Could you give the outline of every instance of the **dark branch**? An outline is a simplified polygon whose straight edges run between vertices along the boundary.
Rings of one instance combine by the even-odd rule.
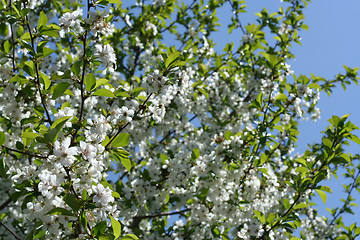
[[[144,219],[154,218],[159,217],[167,216],[181,214],[185,212],[186,212],[191,210],[187,208],[182,210],[174,212],[161,213],[150,215],[139,216],[135,216],[133,219],[132,228],[138,228],[139,225],[141,220]]]
[[[20,240],[22,239],[18,236],[17,235],[15,232],[6,225],[3,223],[4,222],[0,220],[0,225],[4,226],[8,232],[9,231],[16,239]]]
[[[43,105],[47,118],[47,120],[50,124],[51,126],[52,122],[52,121],[49,113],[46,107],[45,100],[43,95],[41,91],[40,80],[39,72],[38,67],[37,60],[33,61],[35,68],[36,75],[35,79],[38,91],[40,95],[42,105]],[[29,20],[26,16],[26,23],[29,33],[31,42],[31,46],[32,46],[34,52],[35,52],[34,41],[34,37],[32,33],[31,28],[29,24]]]
[[[4,146],[1,147],[4,148],[10,151],[16,152],[22,154],[27,155],[33,157],[44,159],[48,159],[46,158],[48,157],[39,155],[26,152],[11,148]]]

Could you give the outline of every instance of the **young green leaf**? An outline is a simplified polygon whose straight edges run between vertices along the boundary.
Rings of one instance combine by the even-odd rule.
[[[294,210],[299,209],[306,208],[309,206],[305,203],[301,203],[297,204],[294,208]]]
[[[99,235],[99,240],[114,240],[112,239],[114,238],[109,235],[101,235],[100,237]]]
[[[0,146],[4,144],[6,139],[5,133],[4,132],[0,132]]]
[[[121,225],[118,220],[114,219],[110,214],[111,224],[113,229],[113,233],[115,237],[115,239],[119,238],[121,234]]]
[[[90,92],[96,85],[96,79],[94,75],[95,74],[89,73],[85,78],[84,83],[87,91]]]
[[[49,211],[48,214],[53,215],[59,215],[70,216],[74,216],[73,212],[70,211],[66,209],[60,207],[56,207],[58,208],[55,208]]]
[[[165,66],[167,69],[177,61],[180,56],[180,53],[178,52],[174,52],[176,53],[173,53],[167,58],[165,62]]]
[[[124,167],[129,171],[130,171],[132,166],[131,161],[129,158],[120,157],[120,160]]]
[[[111,91],[107,89],[101,88],[103,89],[100,89],[96,90],[93,94],[93,96],[98,96],[111,97],[115,97],[114,93]]]
[[[44,85],[44,90],[47,90],[50,86],[51,85],[51,81],[49,77],[41,72],[39,73],[40,77],[40,78]]]
[[[327,198],[327,196],[325,192],[321,190],[317,189],[314,190],[319,194],[319,195],[324,203],[325,204],[326,204]]]
[[[39,30],[41,27],[46,25],[48,21],[48,19],[46,15],[42,10],[40,13],[39,21],[38,22],[37,29]]]
[[[69,206],[76,212],[79,211],[80,207],[80,205],[79,201],[76,197],[76,196],[69,194],[65,194],[65,196],[63,198],[64,202]]]
[[[138,240],[139,238],[135,235],[133,234],[129,234],[120,239],[123,240]]]
[[[111,146],[116,147],[123,147],[127,146],[129,142],[129,138],[130,134],[126,133],[121,133],[112,141]]]
[[[79,221],[81,225],[83,228],[84,229],[86,230],[87,229],[87,225],[88,221],[86,215],[84,211],[82,211],[79,216]]]
[[[66,82],[62,82],[58,84],[54,87],[52,99],[55,99],[63,95],[64,93],[70,85],[70,83]]]
[[[264,224],[266,220],[265,217],[265,215],[261,212],[257,210],[253,210],[253,211],[262,224]]]

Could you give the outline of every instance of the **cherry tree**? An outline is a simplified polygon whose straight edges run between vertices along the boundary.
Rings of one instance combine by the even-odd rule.
[[[357,69],[347,68],[332,79],[294,74],[288,62],[295,57],[290,47],[301,42],[300,33],[307,28],[303,11],[311,0],[285,0],[279,3],[278,11],[271,13],[264,9],[258,13],[256,22],[247,24],[241,21],[247,2],[239,0],[179,1],[175,0],[129,1],[111,0],[91,1],[3,0],[0,4],[0,144],[1,148],[0,167],[0,239],[333,239],[353,239],[360,234],[360,228],[355,223],[347,227],[342,220],[343,213],[351,213],[354,206],[353,192],[360,187],[359,155],[345,152],[343,148],[350,140],[360,144],[360,139],[352,132],[358,128],[344,116],[331,118],[322,138],[301,154],[295,154],[299,122],[308,119],[317,120],[321,114],[317,104],[321,92],[331,93],[340,83],[344,88],[358,81]],[[351,184],[343,186],[348,197],[326,217],[319,214],[314,198],[318,195],[325,202],[331,189],[323,182],[336,174],[342,168]],[[223,50],[216,49],[212,33],[225,27],[231,33],[238,33],[239,39],[229,39]],[[220,7],[228,10],[228,26],[221,26],[216,13]]]

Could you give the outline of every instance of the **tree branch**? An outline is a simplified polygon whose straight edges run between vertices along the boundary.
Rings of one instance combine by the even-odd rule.
[[[48,157],[39,155],[26,152],[11,148],[4,146],[0,146],[3,148],[7,149],[7,150],[15,152],[26,155],[33,157],[44,159],[48,159],[46,158]]]
[[[51,126],[52,122],[52,121],[49,113],[46,107],[44,96],[42,94],[40,84],[40,79],[38,67],[37,60],[33,61],[35,68],[36,75],[35,79],[38,91],[40,95],[42,105],[43,105],[47,118],[47,120],[50,124]],[[34,37],[32,33],[31,28],[29,24],[29,20],[27,16],[26,17],[26,25],[28,29],[30,37],[31,43],[34,53],[35,53],[34,41]]]
[[[191,210],[187,208],[182,210],[174,212],[160,213],[151,215],[137,216],[133,217],[132,229],[133,228],[138,228],[139,225],[141,220],[144,219],[160,217],[174,215],[181,214],[185,212],[189,211]]]
[[[119,129],[117,133],[113,136],[107,144],[106,143],[105,149],[108,150],[108,147],[114,140],[122,131],[123,130],[133,121],[128,121],[130,122],[126,122],[126,124],[122,125]],[[137,110],[132,118],[132,120],[134,120],[140,112],[144,109],[145,105],[148,101],[152,95],[154,93],[150,93],[144,102],[139,106],[138,110]]]
[[[12,199],[9,197],[4,203],[0,205],[0,211],[4,209],[5,207],[11,203]]]
[[[12,235],[17,239],[20,240],[22,239],[18,236],[17,235],[16,233],[5,224],[4,225],[3,221],[0,220],[0,225],[4,226],[8,232],[9,231],[11,234]]]

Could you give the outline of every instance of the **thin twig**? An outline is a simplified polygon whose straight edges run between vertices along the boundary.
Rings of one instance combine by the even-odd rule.
[[[12,45],[12,62],[13,72],[14,74],[16,70],[15,59],[15,42],[13,28],[12,23],[10,26],[11,33]],[[12,3],[12,1],[10,0],[9,3],[11,11],[11,15],[13,12],[13,8],[11,7]]]
[[[9,197],[4,203],[0,205],[0,212],[2,210],[8,205],[12,202],[12,199]]]
[[[232,9],[235,13],[236,18],[239,26],[244,35],[246,35],[246,32],[242,25],[242,24],[238,15],[238,13],[235,9],[233,4],[232,1],[228,0],[228,1],[230,4]]]
[[[22,239],[18,236],[17,235],[16,233],[5,224],[4,225],[3,221],[0,220],[0,225],[4,226],[16,239],[20,240]]]
[[[49,113],[46,107],[45,100],[43,95],[41,91],[40,83],[40,79],[38,67],[37,60],[33,61],[35,68],[36,75],[35,79],[36,83],[40,96],[42,105],[43,105],[47,118],[47,120],[50,124],[51,126],[52,122],[52,121]],[[31,46],[32,46],[34,52],[35,52],[34,41],[34,37],[32,33],[31,28],[29,24],[29,20],[27,16],[26,19],[26,23],[29,33],[31,42]]]
[[[353,176],[353,181],[349,190],[348,189],[347,197],[343,205],[340,209],[336,214],[335,213],[332,220],[329,224],[329,225],[333,225],[333,224],[338,217],[344,212],[345,212],[345,209],[350,202],[350,200],[352,196],[352,192],[357,186],[357,182],[356,184],[358,177],[359,179],[360,173],[360,169],[354,178]]]
[[[83,60],[83,64],[82,73],[80,81],[81,100],[79,117],[78,122],[80,125],[84,114],[84,104],[85,100],[84,89],[84,81],[86,69],[87,60],[86,59],[86,44],[88,32],[87,28],[82,38],[83,44],[83,57],[82,55]],[[76,136],[80,128],[77,128],[73,134],[72,136],[71,145],[73,145],[76,138]],[[89,18],[89,12],[91,7],[90,4],[89,0],[87,2],[88,9],[87,14],[87,18]]]
[[[144,219],[160,217],[174,215],[180,214],[186,212],[190,210],[190,209],[187,208],[182,210],[174,212],[162,213],[150,215],[138,216],[133,217],[132,228],[138,228],[139,225],[141,220]]]
[[[7,150],[15,152],[26,155],[33,157],[44,159],[48,159],[46,158],[48,157],[39,155],[26,152],[11,148],[4,146],[0,146],[3,148],[7,149]]]
[[[110,140],[107,144],[106,143],[105,149],[108,150],[108,147],[121,132],[133,121],[128,121],[130,122],[128,122],[120,127],[118,131]],[[137,110],[132,118],[132,120],[134,120],[138,115],[145,107],[145,105],[148,101],[152,95],[154,93],[150,93],[144,102],[139,106],[138,110]]]
[[[183,213],[188,211],[191,210],[187,208],[185,209],[173,212],[169,212],[156,214],[151,215],[137,216],[134,218],[142,218],[140,219],[152,218],[166,216],[175,215]]]

